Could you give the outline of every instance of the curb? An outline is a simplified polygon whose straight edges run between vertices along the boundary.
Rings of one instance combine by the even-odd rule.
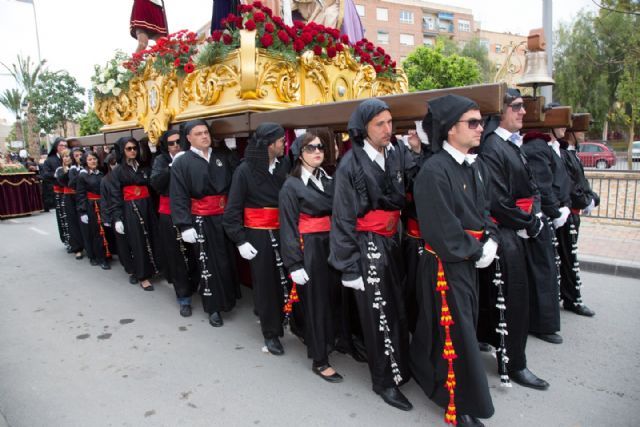
[[[579,256],[580,269],[583,271],[602,274],[633,278],[637,279],[640,278],[640,263],[619,260],[608,258],[593,256]]]

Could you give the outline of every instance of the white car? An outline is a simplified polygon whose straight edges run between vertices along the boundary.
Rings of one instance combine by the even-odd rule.
[[[632,161],[640,161],[640,141],[634,141],[632,144]]]

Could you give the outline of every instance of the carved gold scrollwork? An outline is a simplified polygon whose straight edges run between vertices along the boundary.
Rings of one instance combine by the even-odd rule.
[[[353,99],[358,99],[363,97],[367,95],[365,92],[371,89],[372,85],[376,78],[375,69],[371,65],[367,64],[359,67],[359,68],[353,81],[352,89],[353,91]]]
[[[310,78],[320,91],[322,99],[314,101],[324,103],[328,101],[330,86],[330,80],[327,71],[327,69],[322,61],[317,58],[312,51],[306,51],[301,57],[301,63],[305,72],[305,77]]]
[[[256,91],[258,99],[266,97],[268,93],[266,86],[270,85],[274,88],[280,101],[285,102],[296,102],[299,98],[299,94],[300,84],[298,80],[298,74],[295,65],[288,61],[281,60],[276,62],[270,61],[266,61],[258,68],[261,70],[258,78]]]
[[[377,78],[375,82],[373,83],[372,88],[372,96],[375,97],[390,95],[395,93],[395,82],[392,80],[380,78]]]
[[[139,109],[138,122],[143,128],[147,134],[151,142],[156,144],[163,132],[167,130],[170,123],[176,115],[176,109],[172,102],[172,96],[174,91],[178,86],[178,79],[175,72],[165,76],[159,75],[154,72],[149,72],[149,76],[155,76],[155,79],[147,81],[142,90],[141,99],[145,101],[143,108]],[[149,71],[148,67],[145,71]]]
[[[198,104],[209,106],[217,103],[224,89],[235,86],[239,84],[238,67],[220,64],[198,70],[188,75],[184,80],[182,92],[180,96],[180,109],[183,110],[188,106],[189,102],[193,101]]]
[[[347,70],[355,71],[359,69],[359,64],[348,51],[343,51],[338,53],[336,57],[330,62],[341,70]]]

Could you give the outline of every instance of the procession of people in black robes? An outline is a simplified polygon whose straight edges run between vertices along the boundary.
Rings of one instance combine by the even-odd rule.
[[[393,137],[393,113],[386,103],[374,98],[359,103],[347,125],[352,148],[341,157],[336,170],[337,145],[332,132],[314,128],[299,135],[285,154],[286,129],[276,123],[261,123],[246,143],[243,160],[214,137],[207,121],[193,120],[161,135],[154,159],[141,153],[141,143],[130,136],[119,139],[102,166],[95,152],[69,151],[64,140],[57,140],[43,168],[43,178],[54,187],[59,234],[67,250],[80,259],[85,251],[91,264],[110,270],[110,260],[116,255],[129,277],[129,282],[151,292],[160,273],[173,285],[180,316],[191,317],[196,293],[212,327],[224,326],[223,313],[233,310],[240,296],[240,280],[249,268],[254,306],[264,340],[264,351],[280,356],[286,352],[280,340],[288,326],[305,344],[313,373],[334,384],[345,380],[329,362],[333,350],[350,353],[355,360],[368,362],[373,391],[392,407],[407,411],[414,407],[399,388],[413,377],[429,399],[444,409],[444,422],[465,426],[479,426],[495,413],[481,352],[494,349],[501,385],[517,384],[544,391],[550,384],[529,371],[525,348],[529,333],[552,343],[561,343],[559,313],[561,299],[565,309],[587,317],[595,314],[582,302],[579,266],[576,255],[580,212],[588,212],[599,203],[575,154],[576,141],[562,129],[543,129],[521,137],[525,109],[519,91],[508,89],[502,114],[485,121],[474,101],[454,94],[432,99],[419,130],[428,136],[428,142],[414,132],[410,144]]]

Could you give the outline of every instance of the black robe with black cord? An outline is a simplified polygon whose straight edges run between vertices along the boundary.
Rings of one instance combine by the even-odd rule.
[[[487,176],[491,190],[488,194],[491,215],[497,222],[500,245],[498,251],[500,272],[504,284],[503,289],[506,308],[505,313],[506,327],[508,334],[504,336],[507,355],[509,360],[506,370],[510,372],[520,371],[528,366],[525,353],[529,327],[529,281],[527,273],[527,255],[529,248],[527,242],[515,233],[519,230],[526,230],[533,235],[538,231],[536,214],[539,210],[539,192],[528,166],[527,158],[516,145],[503,139],[495,132],[488,135],[483,141],[480,147],[480,159],[487,169]],[[498,289],[493,282],[496,271],[495,261],[491,266],[480,270],[480,313],[478,321],[478,339],[500,349],[500,336],[496,331],[501,318],[497,306],[498,300]],[[533,211],[529,214],[516,206],[516,199],[534,197]],[[507,374],[500,366],[503,359],[499,353],[497,359],[499,371],[502,376]]]
[[[79,218],[77,213],[75,195],[71,193],[66,193],[62,195],[62,205],[64,218],[68,232],[68,243],[70,252],[79,252],[83,250],[84,246],[84,241]],[[76,178],[79,170],[76,166],[72,166],[65,172],[63,167],[59,167],[56,171],[56,177],[58,185],[71,189],[75,191]]]
[[[556,231],[559,243],[558,251],[561,259],[560,271],[561,275],[561,299],[566,307],[572,305],[577,306],[582,305],[580,270],[577,253],[580,222],[580,211],[588,207],[593,200],[595,206],[599,206],[599,196],[591,188],[589,183],[584,174],[584,170],[575,150],[561,149],[561,155],[570,180],[570,205],[572,212],[565,226]]]
[[[560,159],[553,151],[541,134],[529,133],[524,136],[524,142],[522,149],[529,161],[529,165],[540,192],[543,228],[539,235],[535,238],[528,239],[527,243],[530,247],[528,254],[528,272],[530,280],[530,320],[529,331],[533,333],[546,334],[552,334],[560,331],[559,293],[558,266],[556,262],[555,235],[552,219],[560,217],[559,207],[568,206],[568,193],[563,201],[557,195],[563,192],[557,188],[561,183],[557,176],[563,171],[558,169]]]
[[[310,179],[306,186],[300,178],[289,176],[280,191],[279,200],[280,232],[282,247],[282,257],[286,268],[291,272],[304,268],[310,279],[306,284],[297,286],[301,301],[304,318],[304,341],[307,346],[307,356],[319,364],[328,364],[328,353],[334,348],[341,324],[341,286],[338,272],[328,264],[329,248],[329,232],[299,233],[299,217],[301,213],[314,217],[322,217],[331,215],[333,198],[333,180],[325,176],[321,178],[323,190],[319,189]]]
[[[200,199],[206,196],[223,195],[228,194],[233,171],[229,155],[223,151],[212,150],[209,162],[193,151],[189,151],[174,161],[171,167],[170,190],[171,220],[181,232],[193,227],[198,234],[199,241],[192,246],[192,255],[197,263],[196,287],[199,282],[204,311],[208,313],[230,311],[240,296],[238,284],[234,274],[234,260],[233,247],[224,232],[222,215],[199,216],[191,213],[191,199]],[[211,277],[202,274],[205,267]],[[206,260],[202,258],[204,252]]]
[[[85,248],[90,259],[94,259],[101,263],[105,262],[110,251],[108,245],[105,232],[102,215],[100,211],[100,200],[89,200],[87,193],[89,192],[100,195],[101,186],[101,182],[104,176],[100,171],[93,173],[83,170],[79,174],[76,180],[76,205],[79,216],[87,215],[88,219],[88,223],[86,224],[87,240]]]
[[[66,225],[64,225],[62,203],[63,193],[54,193],[53,187],[54,185],[58,186],[59,185],[55,175],[57,169],[63,165],[60,157],[55,152],[55,146],[51,151],[45,160],[42,167],[41,174],[43,181],[43,187],[47,188],[46,192],[50,191],[49,200],[44,200],[45,208],[55,208],[57,226],[58,228],[60,240],[68,247],[68,239],[66,230]]]
[[[420,260],[417,291],[419,312],[416,328],[410,347],[410,363],[413,376],[428,396],[441,407],[447,408],[450,400],[448,390],[445,386],[448,374],[448,362],[443,356],[445,341],[445,329],[440,324],[443,297],[437,287],[438,257],[442,264],[448,287],[446,299],[453,321],[450,327],[450,335],[457,358],[452,361],[455,374],[455,404],[457,413],[483,418],[492,416],[494,411],[483,362],[479,350],[476,332],[479,309],[479,293],[478,278],[475,263],[482,256],[483,244],[488,238],[498,241],[496,227],[489,218],[489,203],[485,195],[485,175],[478,164],[459,164],[448,152],[441,150],[425,162],[414,183],[414,195],[422,237],[429,246]],[[466,230],[483,231],[483,237],[479,240],[469,234]]]
[[[127,240],[126,235],[122,235],[116,232],[114,222],[111,216],[112,207],[114,180],[113,170],[107,173],[100,183],[100,192],[101,196],[100,205],[101,213],[107,237],[112,255],[117,254],[119,262],[123,267],[126,273],[132,275],[134,272],[133,260],[131,252],[131,248]]]
[[[153,251],[155,234],[157,230],[157,217],[151,197],[134,200],[125,201],[123,197],[123,188],[130,185],[143,186],[149,186],[150,172],[147,168],[140,167],[136,170],[124,161],[110,173],[113,177],[111,181],[112,186],[110,196],[110,215],[114,228],[116,222],[122,221],[125,229],[125,235],[119,238],[125,237],[130,249],[132,274],[140,281],[146,280],[159,272],[156,256]]]
[[[163,273],[168,282],[172,284],[177,298],[190,298],[198,287],[196,259],[192,245],[183,241],[179,230],[174,224],[170,214],[158,212],[158,251],[157,255]],[[159,196],[169,197],[171,172],[170,166],[172,159],[168,153],[161,152],[154,158],[150,181],[152,186]]]
[[[280,240],[279,230],[268,230],[245,228],[244,223],[244,208],[277,208],[279,193],[288,173],[288,166],[283,162],[277,162],[273,174],[254,172],[250,163],[245,161],[238,166],[233,175],[228,202],[223,217],[223,226],[228,236],[236,246],[249,242],[257,251],[257,255],[249,262],[251,270],[254,306],[260,320],[261,327],[264,338],[274,338],[284,335],[283,318],[284,291],[279,270],[276,265],[276,257],[272,243],[272,236],[279,245]]]
[[[370,231],[356,231],[356,220],[372,210],[396,211],[405,206],[405,175],[417,167],[402,144],[385,151],[385,171],[368,157],[362,146],[354,144],[349,152],[342,158],[335,176],[335,188],[330,239],[330,251],[329,263],[342,273],[342,281],[348,281],[363,277],[365,291],[354,290],[354,294],[363,332],[369,367],[374,387],[385,388],[394,387],[410,378],[408,366],[408,353],[409,337],[405,305],[403,264],[400,237],[397,232],[392,238]],[[387,328],[380,324],[386,322]],[[376,281],[374,275],[381,280]]]

